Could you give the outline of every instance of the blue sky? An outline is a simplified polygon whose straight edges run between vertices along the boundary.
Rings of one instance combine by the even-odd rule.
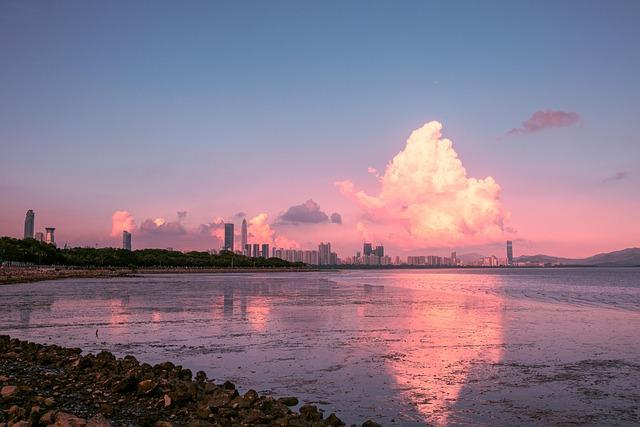
[[[141,219],[187,210],[195,223],[243,211],[275,214],[312,197],[328,210],[356,214],[355,208],[337,193],[333,181],[349,178],[372,190],[377,185],[366,172],[368,165],[381,169],[402,147],[410,131],[433,119],[441,121],[471,177],[493,176],[503,189],[502,200],[523,240],[546,241],[555,233],[541,234],[528,216],[531,204],[549,206],[570,196],[579,213],[585,206],[609,204],[623,217],[603,217],[602,221],[631,221],[639,204],[629,199],[638,194],[640,76],[640,3],[636,2],[213,2],[106,2],[88,1],[38,2],[8,0],[0,3],[0,145],[0,192],[7,203],[0,218],[0,233],[15,235],[25,210],[31,207],[65,225],[71,241],[99,240],[109,230],[111,213],[118,208],[134,212]],[[533,112],[548,109],[577,112],[583,120],[579,125],[498,141],[499,137],[528,118]],[[623,170],[627,177],[604,187],[601,181]],[[602,248],[603,236],[595,237],[586,251]],[[623,236],[614,236],[615,244],[629,244]]]

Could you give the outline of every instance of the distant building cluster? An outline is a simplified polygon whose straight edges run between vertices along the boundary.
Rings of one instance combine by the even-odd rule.
[[[506,257],[500,258],[494,255],[481,257],[466,263],[458,257],[455,251],[451,252],[450,257],[433,255],[418,255],[408,256],[404,263],[398,255],[394,258],[386,254],[384,246],[380,244],[375,246],[370,242],[363,242],[362,252],[358,251],[354,256],[343,259],[339,258],[337,253],[332,251],[330,242],[321,242],[317,249],[307,250],[270,247],[268,243],[258,242],[250,244],[249,239],[247,220],[243,219],[241,227],[241,243],[240,250],[236,250],[234,245],[235,229],[233,223],[224,223],[224,240],[222,250],[234,252],[239,255],[256,258],[278,258],[291,262],[299,262],[311,265],[346,265],[379,266],[430,266],[439,267],[475,266],[482,267],[518,266],[529,266],[534,264],[528,263],[516,262],[513,255],[513,241],[506,241]],[[46,227],[44,233],[40,231],[35,231],[35,212],[30,209],[26,212],[24,226],[24,239],[32,238],[49,244],[56,245],[54,227]],[[132,251],[132,233],[125,229],[122,233],[122,249]],[[210,254],[215,254],[218,250],[211,250]]]
[[[24,239],[35,239],[41,242],[44,242],[49,244],[56,245],[55,238],[55,227],[46,227],[44,232],[35,232],[35,214],[33,210],[29,209],[26,213],[25,217],[24,230]]]
[[[407,265],[430,266],[458,266],[462,265],[461,260],[458,259],[456,252],[452,252],[450,257],[432,256],[411,256],[407,257]]]

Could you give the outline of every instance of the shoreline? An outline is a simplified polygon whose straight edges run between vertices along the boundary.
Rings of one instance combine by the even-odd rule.
[[[118,359],[109,352],[82,355],[81,349],[39,344],[11,338],[0,334],[0,427],[41,425],[101,427],[124,425],[167,427],[180,426],[201,427],[215,425],[256,425],[313,427],[328,426],[336,427],[346,425],[333,413],[326,417],[315,405],[303,404],[296,411],[291,409],[300,405],[296,397],[275,398],[258,394],[254,389],[240,395],[232,382],[216,383],[200,371],[194,376],[190,370],[167,362],[151,365],[139,362],[131,355]],[[371,420],[363,422],[362,427],[380,427]]]
[[[27,267],[0,267],[0,285],[21,284],[53,280],[73,278],[103,278],[126,277],[134,277],[144,274],[195,274],[199,273],[208,274],[235,273],[273,273],[296,272],[312,272],[320,270],[313,268],[288,268],[284,267],[264,268],[251,268],[247,267],[229,268],[146,268],[131,269],[127,268],[83,268],[48,266],[31,266]]]

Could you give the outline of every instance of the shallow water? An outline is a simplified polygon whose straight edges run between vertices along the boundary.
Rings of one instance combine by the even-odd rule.
[[[250,388],[277,396],[292,395],[336,414],[349,423],[371,418],[386,425],[459,424],[557,424],[573,422],[592,424],[629,424],[640,423],[640,269],[599,269],[415,270],[253,274],[183,274],[107,279],[72,279],[0,287],[0,333],[44,343],[80,347],[91,353],[106,349],[120,355],[131,354],[148,363],[171,360],[196,371],[201,369],[219,382],[230,378],[243,392]]]

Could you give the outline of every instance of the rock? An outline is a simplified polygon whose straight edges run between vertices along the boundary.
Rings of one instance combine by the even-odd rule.
[[[143,395],[147,395],[152,393],[157,389],[158,385],[158,383],[150,379],[147,379],[142,381],[138,383],[137,388],[137,393]]]
[[[326,419],[323,424],[326,426],[337,427],[343,426],[347,425],[334,414],[336,413],[331,413]]]
[[[167,421],[158,421],[153,425],[156,427],[173,427],[173,425],[171,422]]]
[[[371,420],[366,420],[362,425],[362,427],[382,427],[381,425]]]
[[[9,381],[9,377],[2,375],[0,375],[0,382],[5,382]]]
[[[137,388],[137,379],[132,375],[127,375],[126,377],[116,382],[112,388],[113,391],[119,393],[126,393],[133,390]]]
[[[222,387],[225,389],[230,390],[235,390],[235,385],[229,381],[225,381]]]
[[[203,383],[207,381],[207,376],[205,372],[203,371],[198,371],[195,378],[197,382]]]
[[[278,400],[278,401],[289,407],[295,406],[298,405],[299,402],[297,398],[295,397],[284,397],[279,399]]]
[[[86,427],[111,427],[112,425],[102,414],[98,414],[87,421]]]
[[[18,387],[14,385],[6,385],[8,386],[3,386],[0,390],[0,397],[2,397],[2,399],[8,400],[14,398],[18,393]]]
[[[172,403],[172,401],[171,397],[167,394],[165,394],[163,399],[164,401],[164,407],[167,408],[171,407]]]
[[[43,425],[50,425],[54,423],[55,422],[55,418],[57,411],[53,410],[49,410],[42,415],[39,420],[39,423]]]
[[[261,422],[265,419],[265,414],[261,411],[257,409],[251,409],[247,415],[246,416],[244,421],[250,425],[257,424]]]
[[[51,397],[47,398],[46,397],[43,401],[44,405],[49,407],[54,405],[55,404],[55,400]]]
[[[23,408],[16,405],[12,405],[8,410],[7,412],[10,417],[10,419],[14,420],[14,422],[25,419],[27,415],[27,411]]]
[[[112,414],[113,414],[113,406],[107,403],[101,403],[99,406],[98,411],[102,414],[108,416]]]
[[[200,405],[196,410],[196,416],[199,418],[207,420],[211,414],[211,412],[208,405]]]
[[[248,400],[253,403],[254,402],[259,398],[259,396],[257,392],[255,390],[251,389],[245,393],[244,398]]]
[[[318,408],[314,405],[306,404],[300,407],[299,411],[303,418],[309,421],[318,421],[322,420],[322,414],[318,410]]]
[[[12,424],[11,423],[11,427],[32,427],[32,424],[28,421],[26,421],[22,420]]]
[[[55,417],[55,423],[52,425],[55,427],[85,427],[87,423],[85,419],[63,412],[58,412]]]

